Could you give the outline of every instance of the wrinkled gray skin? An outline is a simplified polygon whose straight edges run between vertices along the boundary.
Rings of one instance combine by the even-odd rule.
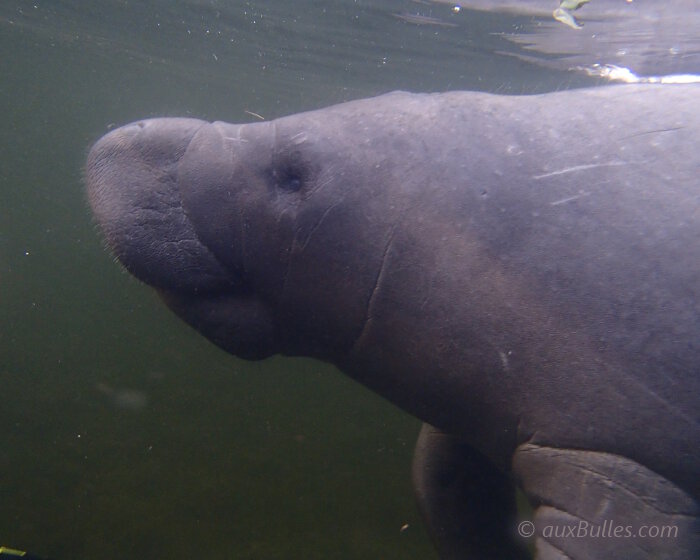
[[[156,288],[173,311],[216,344],[241,358],[258,359],[278,353],[324,359],[425,422],[416,450],[414,480],[421,508],[443,558],[527,558],[515,528],[514,486],[519,485],[532,504],[537,528],[536,559],[700,559],[700,139],[699,86],[614,86],[517,98],[465,92],[428,95],[395,93],[266,122],[241,125],[185,119],[153,119],[111,131],[91,148],[87,166],[88,199],[110,247],[131,273]],[[647,526],[677,527],[675,537],[633,537]],[[605,537],[585,537],[598,524]]]

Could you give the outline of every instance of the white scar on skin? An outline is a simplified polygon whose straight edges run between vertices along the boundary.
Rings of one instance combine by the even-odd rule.
[[[566,168],[539,175],[533,176],[532,178],[537,180],[567,173],[591,169],[601,167],[608,167],[628,165],[626,162],[608,162],[610,163],[588,164],[580,165]]]
[[[555,201],[550,203],[550,206],[554,206],[564,204],[590,195],[592,193],[588,192],[581,192],[581,193]]]

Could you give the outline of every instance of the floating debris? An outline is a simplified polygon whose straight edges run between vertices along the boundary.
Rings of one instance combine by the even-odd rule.
[[[581,29],[583,26],[572,13],[577,10],[582,6],[591,0],[561,0],[559,8],[555,9],[553,14],[554,19],[574,29]]]

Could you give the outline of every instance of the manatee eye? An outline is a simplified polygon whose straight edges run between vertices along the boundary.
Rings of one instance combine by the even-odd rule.
[[[281,189],[288,192],[296,192],[300,190],[304,184],[307,178],[307,167],[299,152],[292,152],[286,159],[274,172],[275,182],[276,186]]]
[[[280,183],[280,187],[285,190],[292,192],[298,191],[301,187],[302,183],[301,177],[297,174],[291,173],[287,177],[283,177]]]

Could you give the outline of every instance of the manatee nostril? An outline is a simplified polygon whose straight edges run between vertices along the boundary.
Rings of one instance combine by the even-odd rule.
[[[142,121],[140,121],[136,123],[137,126],[142,129],[145,127],[145,123]]]

